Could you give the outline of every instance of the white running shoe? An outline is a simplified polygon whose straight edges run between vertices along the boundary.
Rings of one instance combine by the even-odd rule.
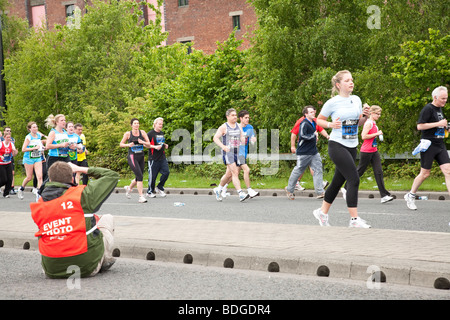
[[[367,224],[365,220],[364,220],[359,217],[355,218],[357,219],[350,219],[349,226],[349,227],[358,228],[371,228],[371,226]]]
[[[222,201],[222,196],[221,192],[220,192],[218,187],[217,187],[213,189],[217,201]]]
[[[131,199],[131,191],[129,186],[126,186],[124,187],[125,191],[125,196],[129,199]]]
[[[251,188],[248,188],[248,195],[251,197],[249,198],[253,198],[260,195],[259,192],[256,191]]]
[[[297,181],[295,188],[295,190],[302,191],[306,189],[300,185],[299,181]]]
[[[287,187],[285,187],[285,189],[288,199],[293,200],[295,200],[295,195],[287,190]]]
[[[19,199],[23,200],[24,199],[24,195],[23,190],[20,189],[22,188],[19,188],[17,194]]]
[[[222,190],[221,195],[223,199],[227,197],[229,194],[228,192],[227,194],[227,189],[225,186]]]
[[[33,194],[37,194],[38,190],[37,188],[33,187],[32,192]]]
[[[341,190],[342,194],[344,200],[346,200],[346,196],[347,190],[344,188],[339,189]]]
[[[161,197],[166,197],[166,193],[162,190],[161,190],[156,187],[155,190]]]
[[[328,222],[328,214],[323,213],[321,210],[321,208],[319,208],[313,211],[314,218],[315,217],[319,222],[320,226],[330,226],[330,224]]]
[[[139,198],[138,202],[141,203],[146,203],[147,201],[147,199],[143,196],[139,196]]]
[[[394,198],[392,196],[388,195],[385,196],[381,198],[381,203],[385,203],[393,200]]]
[[[156,196],[157,195],[151,192],[150,192],[145,195],[149,198],[155,198]]]
[[[405,194],[404,198],[407,204],[407,207],[412,210],[417,210],[417,208],[415,204],[415,196],[408,192],[409,193]]]
[[[240,192],[239,193],[239,201],[242,202],[249,198],[250,196],[249,194],[242,191]]]

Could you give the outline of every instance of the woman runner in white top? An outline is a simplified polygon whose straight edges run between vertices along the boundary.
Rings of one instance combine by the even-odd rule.
[[[362,101],[358,96],[352,95],[354,85],[351,73],[347,69],[339,72],[332,78],[333,94],[337,94],[325,103],[317,119],[317,124],[325,128],[332,128],[328,145],[328,150],[330,158],[335,164],[335,173],[332,181],[325,193],[321,208],[314,210],[314,216],[318,219],[321,226],[329,226],[328,219],[328,212],[340,189],[347,180],[347,194],[346,198],[347,206],[351,218],[349,223],[349,227],[354,227],[371,228],[368,224],[358,216],[357,207],[358,202],[359,176],[355,162],[357,153],[358,139],[358,127],[364,124],[369,114],[369,108],[362,108]],[[331,116],[332,122],[326,121]]]

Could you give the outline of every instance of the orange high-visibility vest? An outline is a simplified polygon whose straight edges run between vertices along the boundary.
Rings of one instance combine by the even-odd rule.
[[[39,228],[39,231],[34,236],[39,237],[39,250],[42,255],[55,258],[68,257],[81,254],[87,252],[87,243],[85,218],[92,215],[85,215],[81,205],[81,194],[85,186],[81,185],[76,187],[69,188],[61,197],[45,202],[40,198],[38,202],[34,203],[30,203],[32,218]],[[88,233],[94,230],[90,229]]]

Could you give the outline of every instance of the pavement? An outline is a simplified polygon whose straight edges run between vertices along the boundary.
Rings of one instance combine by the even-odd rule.
[[[250,222],[201,220],[168,218],[115,216],[115,245],[114,256],[121,257],[193,264],[208,266],[319,276],[325,276],[344,279],[367,280],[372,279],[382,282],[432,288],[446,289],[450,275],[450,233],[380,229],[358,229],[343,227],[328,227]],[[34,250],[38,250],[38,244],[34,234],[37,230],[29,212],[8,212],[0,210],[0,247]],[[168,193],[209,194],[212,190],[196,189],[175,190],[167,188]],[[449,200],[449,195],[445,193],[429,192],[429,199]],[[284,190],[260,190],[262,196],[285,195]],[[369,192],[360,191],[360,197],[375,197]],[[296,196],[311,196],[309,191],[296,192]],[[393,195],[401,199],[405,192]],[[445,287],[436,287],[438,282]],[[118,188],[116,192],[124,192]]]

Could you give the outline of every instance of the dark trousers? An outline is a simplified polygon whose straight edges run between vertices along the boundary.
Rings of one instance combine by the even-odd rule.
[[[167,159],[162,159],[164,160],[149,160],[148,163],[148,181],[149,181],[147,193],[151,193],[149,192],[155,193],[155,189],[156,179],[159,172],[161,174],[159,184],[158,182],[157,188],[160,190],[164,191],[164,185],[168,178],[170,173],[168,164]]]
[[[88,175],[83,173],[82,175],[81,173],[81,180],[83,185],[87,185],[89,180]],[[85,159],[81,161],[77,161],[77,165],[81,167],[88,167],[87,159]]]
[[[9,195],[11,189],[13,178],[13,167],[12,163],[8,163],[10,164],[0,165],[0,187],[5,187],[3,193],[4,198],[5,196]]]
[[[360,152],[360,160],[357,169],[360,178],[364,173],[370,163],[372,166],[375,178],[381,197],[390,195],[390,193],[385,189],[383,174],[381,162],[381,157],[378,151],[369,153],[365,152]]]

